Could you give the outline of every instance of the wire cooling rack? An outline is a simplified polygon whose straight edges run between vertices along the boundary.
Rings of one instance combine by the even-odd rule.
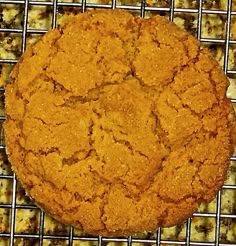
[[[160,228],[150,236],[136,236],[124,238],[110,238],[99,236],[80,235],[76,234],[73,227],[68,228],[65,233],[53,232],[49,233],[45,233],[45,214],[34,205],[30,203],[25,204],[23,203],[18,204],[16,199],[18,186],[15,174],[10,172],[0,174],[0,180],[11,180],[10,202],[2,202],[0,197],[0,209],[9,209],[9,220],[4,222],[4,218],[0,218],[0,241],[0,245],[83,245],[105,245],[109,243],[127,245],[200,245],[198,246],[225,245],[236,246],[236,210],[235,208],[229,213],[222,212],[222,194],[226,191],[236,191],[236,179],[230,184],[225,184],[216,196],[216,205],[215,212],[198,212],[194,213],[192,218],[187,219],[184,226],[183,238],[178,237],[174,238],[163,237],[163,229]],[[236,45],[236,39],[231,39],[231,26],[232,18],[236,18],[236,11],[232,7],[233,0],[225,0],[226,4],[224,9],[219,10],[210,8],[203,8],[207,1],[200,0],[196,1],[197,8],[189,8],[175,7],[175,0],[163,0],[166,4],[164,7],[156,5],[150,5],[145,1],[141,1],[137,4],[119,4],[114,0],[107,4],[102,4],[87,2],[85,0],[68,2],[68,0],[63,2],[55,0],[49,1],[9,0],[0,0],[0,5],[9,5],[20,6],[23,10],[21,28],[7,27],[0,28],[0,33],[19,34],[21,37],[21,54],[25,51],[27,43],[27,35],[33,34],[42,35],[48,30],[28,28],[29,9],[33,6],[41,6],[50,7],[51,11],[51,27],[55,28],[57,25],[58,10],[63,7],[71,9],[76,9],[80,12],[84,12],[88,9],[96,8],[113,9],[117,8],[126,10],[137,13],[142,17],[146,17],[146,13],[153,13],[157,14],[168,15],[170,20],[173,21],[176,14],[180,13],[196,15],[197,24],[196,25],[196,36],[203,44],[210,45],[221,45],[223,49],[223,71],[230,77],[236,77],[236,68],[229,68],[229,47]],[[214,38],[210,37],[202,37],[202,23],[203,15],[223,15],[225,20],[225,25],[223,38],[219,37]],[[22,209],[35,210],[39,210],[38,229],[36,232],[26,232],[20,233],[16,231],[17,221],[16,217],[17,211]],[[193,238],[192,233],[193,221],[196,217],[215,220],[211,229],[214,231],[214,236],[210,240],[206,238],[198,241]],[[221,235],[222,225],[222,219],[230,220],[232,229],[233,236],[231,240],[223,240]],[[0,64],[15,64],[18,59],[0,58]],[[0,151],[4,152],[5,150],[3,134],[1,134]],[[4,223],[8,223],[8,229],[3,230],[1,227]],[[0,87],[1,99],[4,93],[4,87]],[[46,240],[54,240],[54,243],[45,244]],[[0,122],[4,122],[4,113],[0,117]],[[231,162],[236,161],[236,156],[231,156]],[[236,98],[230,98],[234,105],[236,102]],[[16,239],[23,239],[22,243]]]

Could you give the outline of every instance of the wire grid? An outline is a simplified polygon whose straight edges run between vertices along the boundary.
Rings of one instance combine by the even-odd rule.
[[[21,54],[26,50],[26,40],[27,34],[42,34],[47,32],[47,30],[29,29],[27,28],[29,8],[31,6],[52,6],[52,14],[51,27],[54,28],[57,26],[57,21],[58,7],[66,7],[79,8],[81,12],[85,12],[87,8],[94,8],[113,9],[117,8],[132,11],[139,11],[141,17],[145,17],[146,11],[168,12],[170,21],[173,21],[175,13],[186,13],[197,14],[197,31],[196,36],[201,42],[213,44],[220,44],[224,45],[224,52],[223,71],[229,76],[236,75],[236,70],[228,70],[229,52],[229,46],[232,44],[236,44],[236,40],[230,40],[230,31],[231,17],[236,15],[236,11],[232,11],[232,0],[228,0],[226,10],[215,10],[203,9],[203,0],[198,0],[198,9],[184,8],[175,8],[175,0],[169,0],[169,7],[155,7],[147,6],[145,0],[141,0],[139,6],[123,5],[117,5],[116,0],[112,0],[112,4],[104,4],[86,3],[86,0],[83,0],[79,3],[58,2],[57,0],[47,1],[12,0],[0,0],[0,4],[15,4],[24,6],[23,24],[21,29],[13,28],[0,28],[0,32],[13,33],[18,33],[22,35]],[[129,237],[125,238],[111,238],[99,236],[80,236],[74,235],[74,228],[70,227],[68,235],[44,235],[44,219],[45,215],[43,211],[40,211],[40,217],[39,234],[19,234],[15,233],[16,209],[35,209],[36,205],[22,205],[16,203],[17,181],[14,173],[11,175],[0,175],[0,179],[7,179],[12,180],[12,202],[9,204],[0,204],[0,208],[10,208],[10,233],[0,233],[0,238],[9,238],[9,245],[13,246],[15,238],[34,238],[38,240],[38,245],[43,245],[43,239],[60,239],[67,240],[68,245],[72,245],[76,241],[85,241],[96,242],[96,244],[100,246],[108,242],[122,242],[130,246],[134,243],[152,244],[159,245],[193,245],[206,246],[219,245],[223,246],[226,245],[230,246],[236,245],[236,241],[232,243],[219,243],[220,227],[220,219],[223,218],[236,219],[236,214],[225,214],[221,213],[221,204],[222,190],[226,189],[231,190],[236,190],[236,183],[232,185],[224,185],[221,190],[217,193],[216,201],[217,201],[215,214],[206,212],[203,213],[197,212],[192,215],[194,216],[209,218],[215,218],[216,222],[215,227],[215,240],[211,242],[197,242],[191,240],[191,218],[187,219],[186,226],[186,240],[164,240],[161,236],[162,228],[157,228],[155,239],[146,239]],[[202,28],[202,18],[203,14],[218,14],[227,16],[226,17],[225,39],[209,38],[201,38]],[[0,59],[0,63],[13,64],[17,63],[17,59]],[[5,150],[3,136],[1,133],[0,150]],[[231,103],[236,104],[236,98],[231,98]],[[232,156],[230,161],[236,161],[236,156]],[[4,93],[4,88],[0,86],[0,92]],[[0,116],[0,121],[4,122],[4,116]]]

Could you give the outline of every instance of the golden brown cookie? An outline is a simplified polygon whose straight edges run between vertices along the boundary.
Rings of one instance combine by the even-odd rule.
[[[26,191],[35,200],[37,204],[54,217],[63,222],[83,229],[89,233],[99,233],[105,235],[127,235],[135,232],[154,229],[160,226],[172,226],[192,215],[202,201],[211,201],[223,183],[233,148],[232,132],[234,127],[234,116],[231,104],[225,95],[228,81],[217,63],[206,49],[200,49],[200,44],[195,38],[160,16],[149,19],[136,18],[126,12],[107,10],[83,13],[73,18],[66,26],[59,30],[51,30],[35,44],[27,49],[12,73],[12,83],[6,87],[6,112],[7,118],[5,125],[7,151],[13,168]]]

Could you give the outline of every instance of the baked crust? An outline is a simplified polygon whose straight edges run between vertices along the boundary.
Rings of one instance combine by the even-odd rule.
[[[128,235],[139,231],[152,230],[159,226],[171,226],[179,223],[191,215],[203,201],[211,201],[223,183],[233,148],[234,115],[231,103],[225,96],[228,81],[217,63],[206,49],[201,49],[198,41],[192,36],[160,16],[147,19],[136,18],[124,11],[114,10],[88,12],[72,18],[66,26],[59,30],[51,30],[35,44],[27,49],[12,73],[12,83],[6,86],[6,113],[7,119],[4,125],[8,155],[13,168],[26,191],[45,210],[60,221],[83,229],[89,233],[99,233],[105,235]]]

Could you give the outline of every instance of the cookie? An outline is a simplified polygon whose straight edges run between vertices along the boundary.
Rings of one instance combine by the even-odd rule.
[[[233,148],[234,115],[231,103],[225,96],[229,82],[217,63],[206,49],[200,48],[200,43],[192,36],[164,18],[159,16],[148,19],[137,18],[124,11],[105,10],[88,12],[74,17],[61,29],[51,30],[36,43],[26,50],[11,74],[12,83],[6,86],[6,121],[4,125],[7,151],[12,167],[26,191],[36,202],[43,209],[61,222],[81,228],[88,233],[107,235],[128,235],[140,231],[153,230],[160,226],[172,226],[181,222],[192,214],[202,202],[212,200],[223,183]]]

